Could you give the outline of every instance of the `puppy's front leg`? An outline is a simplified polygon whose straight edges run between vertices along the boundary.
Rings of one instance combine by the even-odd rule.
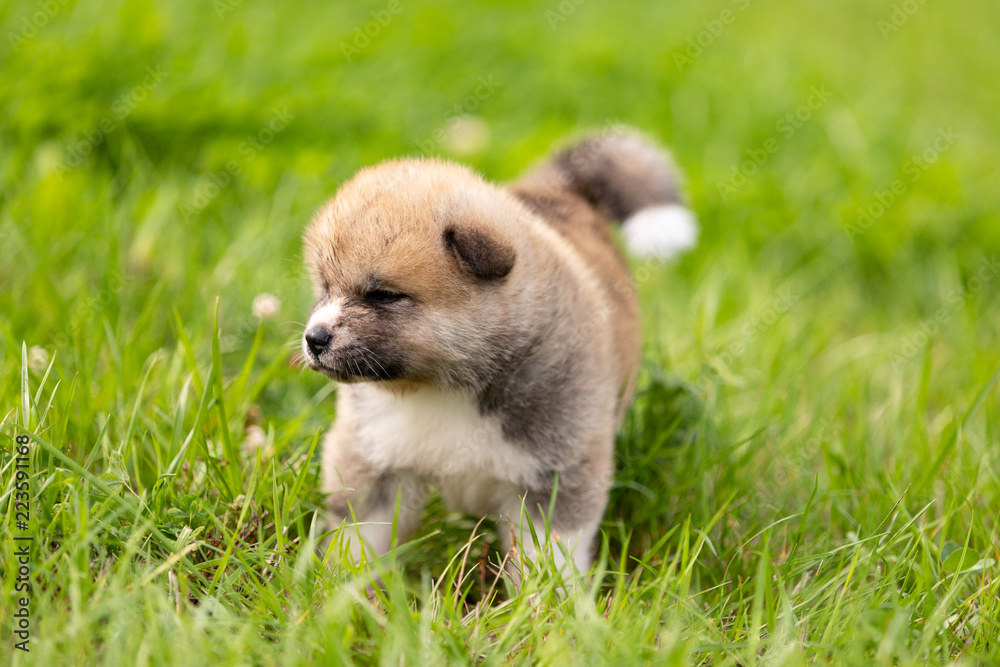
[[[598,531],[605,507],[609,484],[599,476],[580,483],[559,483],[555,503],[550,516],[551,491],[531,491],[509,504],[505,512],[511,521],[510,530],[503,535],[505,547],[510,548],[511,536],[516,541],[522,554],[533,561],[537,556],[537,551],[550,549],[555,567],[565,576],[569,575],[568,559],[572,560],[578,572],[586,573],[591,565],[593,542]],[[535,531],[538,542],[537,550],[532,537],[528,521]],[[550,540],[558,540],[557,544],[548,544]],[[546,524],[550,530],[546,534]]]
[[[336,424],[327,437],[324,447],[324,490],[329,493],[327,504],[331,517],[330,529],[342,526],[343,531],[342,544],[348,557],[356,564],[372,560],[388,552],[392,545],[393,525],[398,542],[404,540],[416,529],[424,503],[425,487],[422,481],[412,474],[398,471],[380,471],[371,467],[355,448],[356,443],[348,429],[338,428]],[[328,549],[328,542],[324,547],[324,554]]]
[[[550,532],[546,533],[546,522],[542,514],[537,510],[531,511],[525,506],[523,510],[517,508],[515,512],[520,511],[520,520],[515,520],[516,514],[512,516],[511,529],[502,536],[504,545],[509,552],[511,544],[511,533],[516,541],[521,554],[533,561],[537,559],[539,549],[543,552],[550,548],[554,565],[565,577],[572,573],[568,566],[569,558],[573,561],[576,570],[581,573],[586,573],[590,567],[593,542],[600,525],[601,516],[582,518],[572,524],[562,520],[559,525],[549,522]],[[538,542],[537,549],[534,543],[528,521],[534,529]],[[549,545],[551,539],[558,543]]]

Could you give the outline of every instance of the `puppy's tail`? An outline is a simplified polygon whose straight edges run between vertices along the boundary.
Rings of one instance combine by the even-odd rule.
[[[683,205],[680,194],[678,172],[669,156],[651,140],[631,128],[616,127],[606,131],[588,136],[557,153],[533,175],[533,180],[568,190],[584,199],[608,219],[621,222],[623,235],[630,251],[638,256],[672,257],[694,246],[698,236],[698,225],[691,211]]]

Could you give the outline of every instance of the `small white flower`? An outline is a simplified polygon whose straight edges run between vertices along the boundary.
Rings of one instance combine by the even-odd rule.
[[[252,425],[246,428],[246,436],[242,444],[247,453],[252,454],[258,449],[265,444],[267,436],[263,428],[257,425]]]
[[[47,370],[50,359],[49,353],[43,347],[37,346],[32,346],[28,351],[27,359],[29,368],[37,374],[42,374]]]
[[[443,142],[447,150],[459,155],[471,155],[479,152],[487,146],[490,140],[490,129],[488,124],[482,119],[476,116],[466,115],[452,119],[445,128]]]
[[[272,294],[268,293],[262,293],[256,296],[252,304],[252,313],[254,317],[260,320],[269,320],[274,318],[280,308],[280,300]]]

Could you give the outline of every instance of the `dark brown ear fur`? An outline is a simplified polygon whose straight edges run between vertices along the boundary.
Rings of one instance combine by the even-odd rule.
[[[449,250],[458,260],[463,271],[483,280],[493,280],[505,277],[513,267],[516,255],[512,246],[474,227],[462,226],[450,226],[444,232],[444,240]]]

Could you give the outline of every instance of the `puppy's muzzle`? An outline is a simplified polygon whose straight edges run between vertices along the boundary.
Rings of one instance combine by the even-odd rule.
[[[378,381],[400,379],[406,372],[405,359],[398,353],[392,354],[380,349],[375,341],[359,339],[358,335],[350,329],[343,313],[343,299],[325,302],[311,314],[302,337],[302,353],[309,367],[339,382]]]
[[[342,300],[336,300],[325,303],[314,311],[310,317],[303,338],[305,346],[317,362],[322,354],[331,350],[334,346],[335,331],[342,326]]]

